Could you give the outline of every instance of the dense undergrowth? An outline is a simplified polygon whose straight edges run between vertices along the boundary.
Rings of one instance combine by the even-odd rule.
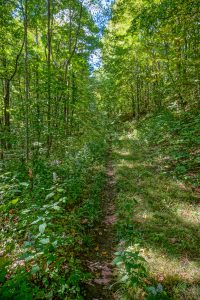
[[[35,157],[27,164],[23,161],[15,160],[3,162],[1,166],[0,184],[1,218],[0,245],[1,249],[0,256],[0,299],[82,299],[83,292],[81,287],[86,280],[90,278],[90,274],[85,272],[81,259],[84,254],[92,244],[92,238],[87,235],[88,231],[101,216],[101,195],[105,180],[105,159],[108,148],[106,140],[107,136],[106,130],[101,130],[101,133],[77,138],[71,139],[66,152],[62,159],[54,157],[48,160]]]
[[[180,179],[188,183],[197,193],[198,191],[200,176],[200,114],[199,110],[178,113],[174,113],[167,111],[156,115],[156,116],[148,118],[138,124],[138,128],[142,139],[150,146],[154,155],[161,156],[158,164],[161,168],[165,169],[166,173],[170,173]]]
[[[166,111],[144,119],[138,123],[132,122],[127,122],[121,125],[123,129],[121,134],[114,144],[113,158],[116,171],[116,188],[117,192],[116,203],[118,218],[116,229],[119,242],[119,248],[114,261],[117,266],[119,276],[119,280],[115,287],[118,299],[179,299],[196,300],[200,298],[199,265],[199,155],[199,144],[200,120],[198,112],[187,112],[180,114],[174,114]]]

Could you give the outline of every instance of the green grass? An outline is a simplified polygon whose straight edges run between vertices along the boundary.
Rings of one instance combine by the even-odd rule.
[[[146,261],[148,272],[143,286],[139,285],[137,289],[125,284],[119,286],[119,299],[147,299],[147,293],[147,287],[161,285],[169,299],[192,299],[196,300],[200,298],[200,263],[199,240],[200,236],[199,217],[199,199],[196,189],[198,182],[198,176],[189,178],[185,175],[192,169],[196,170],[197,166],[195,163],[187,164],[184,172],[177,172],[178,161],[166,168],[162,158],[172,152],[175,140],[182,140],[182,146],[184,143],[183,156],[187,148],[188,153],[197,146],[196,142],[192,144],[182,139],[182,131],[176,133],[176,137],[169,139],[170,132],[170,126],[165,126],[165,130],[158,126],[154,128],[159,118],[163,123],[163,117],[157,117],[157,121],[151,119],[146,121],[136,129],[134,124],[129,124],[115,145],[113,157],[115,163],[117,196],[116,203],[119,220],[117,226],[117,232],[120,243],[120,248],[132,250],[132,252],[139,251]],[[165,299],[157,293],[157,298],[148,298],[149,299]],[[192,155],[186,159],[190,163],[193,159]],[[148,136],[156,130],[157,136]],[[166,141],[170,144],[166,150]],[[193,133],[193,139],[197,141]]]

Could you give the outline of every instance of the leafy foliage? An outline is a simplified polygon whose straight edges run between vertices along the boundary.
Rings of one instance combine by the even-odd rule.
[[[159,151],[161,163],[163,162],[163,168],[177,176],[180,179],[192,185],[194,189],[199,186],[199,149],[200,141],[198,133],[200,129],[199,124],[200,124],[199,111],[195,110],[179,114],[173,114],[172,112],[168,111],[161,113],[142,122],[138,125],[141,131],[141,136],[152,148],[152,152],[154,147],[159,146]]]
[[[93,226],[100,216],[100,209],[101,193],[105,179],[103,164],[107,145],[104,140],[99,139],[94,145],[91,140],[86,143],[74,153],[75,148],[68,149],[68,155],[62,162],[40,161],[34,162],[34,186],[30,193],[30,182],[20,182],[20,177],[14,172],[5,173],[0,177],[3,184],[1,190],[2,199],[1,211],[5,211],[2,217],[1,245],[4,262],[1,268],[1,294],[4,299],[9,299],[15,295],[16,299],[23,297],[50,299],[54,297],[62,298],[66,296],[77,299],[81,294],[81,284],[90,276],[82,269],[81,256],[88,247],[86,234],[87,228]],[[81,222],[87,218],[86,224]],[[19,198],[14,198],[17,192]],[[22,188],[16,191],[17,186]]]

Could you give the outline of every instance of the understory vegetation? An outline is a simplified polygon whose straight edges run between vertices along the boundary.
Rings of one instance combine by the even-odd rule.
[[[1,244],[1,299],[51,299],[57,297],[61,299],[67,296],[67,299],[81,299],[81,284],[91,276],[82,269],[81,257],[93,243],[87,232],[101,216],[101,195],[105,181],[105,159],[108,148],[105,138],[93,136],[92,140],[76,143],[67,149],[66,156],[59,160],[45,160],[41,158],[30,162],[29,167],[23,162],[16,161],[6,162],[1,165],[2,174],[0,178],[1,182],[1,232],[0,236]],[[29,173],[31,169],[31,178]]]

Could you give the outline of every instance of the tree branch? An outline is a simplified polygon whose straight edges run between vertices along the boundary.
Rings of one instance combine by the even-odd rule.
[[[66,60],[65,65],[65,69],[67,69],[75,53],[77,47],[78,39],[81,27],[81,22],[83,10],[83,3],[81,3],[79,18],[78,28],[76,34],[74,46],[72,51],[68,59]]]

